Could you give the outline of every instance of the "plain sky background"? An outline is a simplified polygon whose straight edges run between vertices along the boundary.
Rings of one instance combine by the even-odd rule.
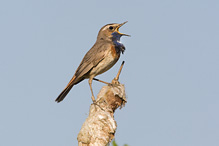
[[[125,0],[117,1],[113,0],[109,1],[94,0],[90,1],[59,0],[5,0],[0,2],[0,88],[1,92],[0,99],[0,146],[76,146],[78,133],[89,112],[89,107],[92,102],[88,79],[74,87],[64,101],[58,104],[54,101],[70,80],[86,52],[90,49],[95,42],[98,31],[104,25],[110,23],[121,23],[125,21],[130,21],[119,30],[132,36],[120,39],[127,49],[118,62],[112,69],[97,77],[105,81],[111,81],[115,76],[122,61],[126,61],[119,81],[125,84],[128,102],[122,110],[117,110],[115,116],[118,126],[115,138],[119,146],[126,143],[132,146],[219,146],[219,0],[143,0],[137,1]],[[93,81],[93,85],[95,96],[104,84]]]

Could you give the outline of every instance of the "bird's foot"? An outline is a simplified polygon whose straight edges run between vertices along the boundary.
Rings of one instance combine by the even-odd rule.
[[[100,107],[98,108],[104,111],[106,111],[96,102],[98,101],[94,100],[93,101],[92,105],[93,104],[95,108],[96,111],[97,109],[97,107]]]
[[[93,104],[95,104],[96,106],[97,103],[94,96],[91,97],[91,98],[93,102]]]
[[[100,82],[108,85],[108,84],[112,84],[107,82],[94,78],[93,79],[93,80],[98,81]]]

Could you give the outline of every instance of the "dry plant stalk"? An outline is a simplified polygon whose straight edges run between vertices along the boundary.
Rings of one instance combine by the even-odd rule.
[[[124,85],[119,83],[118,79],[124,64],[124,60],[117,75],[112,81],[112,83],[102,87],[102,88],[97,96],[97,104],[91,104],[88,118],[86,120],[82,126],[77,138],[78,142],[78,146],[105,146],[111,142],[111,141],[114,137],[116,131],[117,125],[115,120],[114,119],[114,114],[115,110],[119,107],[122,108],[125,104],[126,103],[125,90]]]

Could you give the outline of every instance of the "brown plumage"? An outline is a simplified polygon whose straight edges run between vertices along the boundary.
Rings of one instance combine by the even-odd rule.
[[[99,32],[97,38],[97,39],[93,47],[87,52],[76,71],[74,75],[68,84],[65,88],[60,94],[55,101],[58,102],[62,101],[69,92],[73,86],[84,80],[89,78],[89,83],[92,95],[92,99],[94,103],[96,101],[95,100],[92,88],[92,81],[94,77],[98,75],[103,73],[111,68],[118,60],[121,52],[123,53],[125,49],[124,45],[120,42],[120,37],[124,35],[129,36],[118,31],[120,27],[126,23],[125,21],[124,23],[118,24],[108,24],[102,27]]]

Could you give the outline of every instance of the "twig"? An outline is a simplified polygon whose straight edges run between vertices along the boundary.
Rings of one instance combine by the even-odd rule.
[[[118,81],[120,74],[124,65],[125,61],[123,61],[118,72],[116,77],[115,80]]]

